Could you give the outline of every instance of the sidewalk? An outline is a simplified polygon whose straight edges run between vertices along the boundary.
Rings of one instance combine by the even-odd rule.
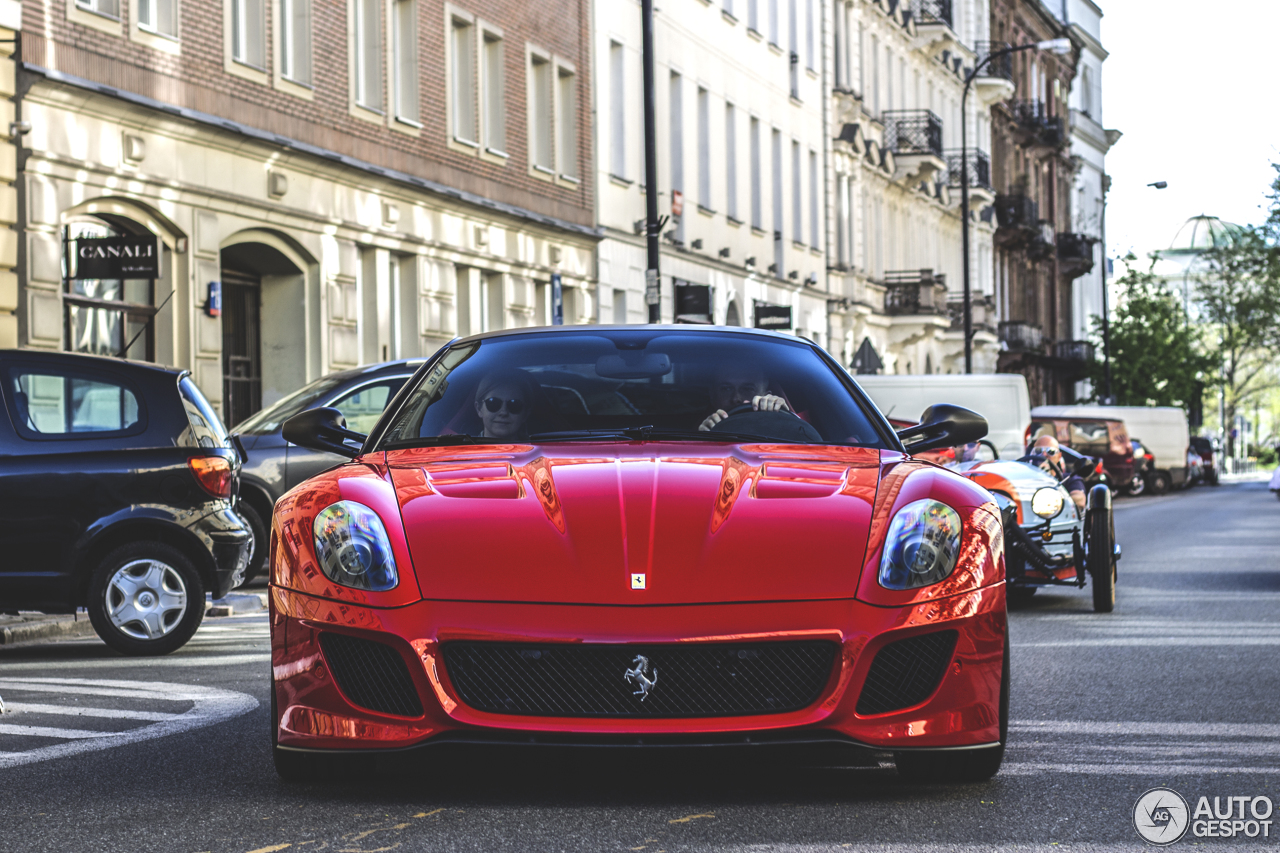
[[[95,635],[87,613],[49,615],[32,612],[20,612],[16,615],[0,614],[0,645],[5,647],[22,643]],[[226,617],[238,614],[258,612],[267,609],[267,594],[263,592],[242,592],[236,591],[215,602],[206,598],[206,618]]]

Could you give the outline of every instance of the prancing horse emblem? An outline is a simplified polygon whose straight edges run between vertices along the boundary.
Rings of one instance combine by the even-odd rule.
[[[656,669],[652,669],[652,676],[650,677],[651,667],[649,659],[642,655],[637,655],[633,661],[633,667],[627,670],[624,675],[625,680],[637,688],[632,694],[641,697],[642,702],[647,699],[650,692],[656,685],[658,676]]]

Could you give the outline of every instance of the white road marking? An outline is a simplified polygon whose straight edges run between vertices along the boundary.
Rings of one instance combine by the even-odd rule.
[[[1238,723],[1153,722],[1139,721],[1065,721],[1027,720],[1023,721],[1009,721],[1010,730],[1040,731],[1056,734],[1122,735],[1197,737],[1256,738],[1280,738],[1280,725],[1272,724]]]
[[[126,668],[130,669],[176,667],[215,666],[225,666],[249,663],[270,663],[270,653],[265,652],[251,654],[199,656],[178,654],[160,658],[107,658],[91,660],[50,661],[7,663],[3,664],[5,672],[24,671],[76,670],[100,668]]]
[[[59,738],[62,742],[30,750],[0,752],[0,769],[126,745],[208,726],[250,712],[258,706],[258,701],[249,695],[219,688],[150,681],[96,680],[73,678],[0,678],[0,687],[16,693],[32,692],[106,696],[143,701],[190,702],[192,707],[182,713],[122,731],[88,732],[80,730],[10,724],[0,725],[0,735],[34,736]],[[137,715],[131,719],[145,719]]]
[[[1240,635],[1241,636],[1189,637],[1142,637],[1120,638],[1081,638],[1043,642],[1015,643],[1010,644],[1015,648],[1115,647],[1144,647],[1233,646],[1271,646],[1280,645],[1280,637],[1255,637]]]
[[[31,713],[51,715],[78,716],[108,719],[131,719],[151,721],[160,721],[178,718],[181,714],[136,710],[124,710],[79,706],[66,706],[50,704],[28,703],[9,703],[6,707],[10,713]]]

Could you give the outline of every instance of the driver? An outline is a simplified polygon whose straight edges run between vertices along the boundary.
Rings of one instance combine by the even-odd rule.
[[[738,366],[723,365],[713,377],[709,388],[712,405],[717,408],[697,427],[701,431],[709,431],[718,423],[728,417],[728,412],[736,407],[750,404],[753,411],[779,411],[792,412],[791,408],[783,398],[768,393],[769,379],[760,368],[747,365]]]
[[[534,382],[528,374],[518,368],[491,372],[477,386],[474,403],[476,412],[482,423],[481,437],[512,441],[523,440],[526,436],[526,426],[534,396]]]
[[[1085,508],[1086,498],[1083,479],[1074,473],[1061,480],[1064,470],[1064,462],[1059,442],[1053,436],[1043,435],[1036,440],[1026,461],[1046,471],[1059,480],[1069,493],[1073,501],[1081,511]]]

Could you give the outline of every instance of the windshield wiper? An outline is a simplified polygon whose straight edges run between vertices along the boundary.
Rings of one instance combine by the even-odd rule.
[[[530,436],[529,440],[535,442],[562,441],[579,439],[588,440],[600,439],[657,440],[677,440],[715,442],[737,441],[783,443],[800,443],[795,440],[737,432],[670,429],[646,425],[626,428],[573,430],[539,433]]]

